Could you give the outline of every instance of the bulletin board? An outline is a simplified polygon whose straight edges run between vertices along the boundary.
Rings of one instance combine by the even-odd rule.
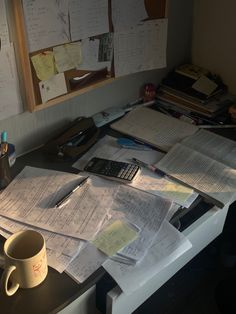
[[[63,94],[45,100],[42,91],[47,89],[47,82],[51,80],[44,80],[45,75],[38,76],[37,69],[33,63],[34,57],[46,55],[50,56],[52,52],[54,56],[59,47],[64,45],[73,44],[73,49],[76,48],[78,42],[85,47],[88,42],[86,38],[79,39],[79,37],[74,40],[70,38],[64,42],[62,38],[60,43],[54,41],[55,36],[51,36],[51,41],[48,41],[45,48],[38,49],[38,41],[33,38],[29,39],[29,33],[36,24],[33,23],[35,17],[33,7],[35,1],[31,0],[11,0],[10,12],[14,31],[13,33],[16,50],[18,68],[20,76],[20,82],[23,93],[23,98],[29,111],[37,111],[62,102],[86,92],[104,85],[116,79],[116,72],[114,68],[114,64],[118,59],[114,60],[114,56],[109,61],[109,67],[88,68],[79,66],[60,72],[56,69],[54,75],[59,79],[64,77],[62,86],[58,85]],[[167,0],[145,0],[144,3],[146,10],[147,16],[146,20],[163,19],[167,17]],[[112,16],[112,0],[107,0],[107,10],[108,28],[105,29],[113,36],[114,30]],[[96,34],[93,36],[89,37],[89,43],[100,43],[103,39],[104,34]],[[40,18],[40,14],[46,14],[42,5],[35,20]],[[47,0],[36,0],[37,3],[43,2],[47,3],[55,0],[45,1]],[[44,20],[49,23],[48,27],[50,31],[50,20]],[[105,26],[98,25],[98,29],[101,26],[101,32]],[[64,0],[63,4],[71,1]],[[80,15],[83,16],[83,12],[79,12]],[[94,50],[92,44],[90,50]],[[76,24],[76,15],[74,19]],[[29,30],[29,24],[32,29]],[[85,0],[77,2],[81,3]],[[72,32],[70,28],[70,36]],[[103,0],[100,3],[105,3]]]

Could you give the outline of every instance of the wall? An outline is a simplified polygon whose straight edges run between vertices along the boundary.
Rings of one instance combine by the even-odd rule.
[[[193,37],[192,48],[192,59],[193,63],[203,66],[220,75],[225,83],[228,85],[230,92],[236,95],[236,40],[235,42],[236,34],[236,18],[235,14],[236,10],[236,0],[195,0],[194,3]]]
[[[106,108],[113,106],[120,106],[130,101],[134,100],[138,97],[139,89],[144,83],[151,82],[158,84],[167,71],[174,66],[186,61],[190,59],[191,43],[192,19],[192,12],[193,0],[169,0],[169,14],[167,60],[168,67],[166,69],[156,70],[140,73],[118,79],[114,82],[108,85],[77,97],[71,100],[44,110],[33,113],[25,112],[23,114],[0,121],[0,130],[7,130],[9,137],[9,141],[15,144],[17,156],[24,153],[44,143],[52,134],[56,129],[64,124],[69,120],[73,119],[81,115],[85,116],[89,116]]]

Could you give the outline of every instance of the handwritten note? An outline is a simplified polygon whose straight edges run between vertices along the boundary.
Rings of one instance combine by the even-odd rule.
[[[39,84],[42,101],[44,103],[51,99],[67,93],[67,89],[66,84],[64,73],[60,73],[51,77],[47,80],[45,81],[41,81]]]
[[[24,14],[26,25],[27,34],[28,38],[29,50],[31,52],[65,43],[70,41],[68,10],[68,0],[42,0],[38,1],[32,0],[23,0],[23,4]]]
[[[113,0],[112,3],[112,21],[115,32],[123,30],[126,30],[132,27],[137,25],[140,21],[145,19],[148,17],[145,6],[144,0],[129,0],[123,1],[117,0]]]
[[[108,0],[69,0],[69,10],[71,33],[71,37],[72,41],[83,39],[105,33],[109,33],[108,9]]]
[[[97,237],[93,242],[93,243],[96,247],[107,255],[110,256],[114,255],[115,253],[124,247],[138,236],[138,232],[136,231],[132,228],[125,222],[120,220],[117,220],[103,230]]]
[[[1,48],[0,55],[0,93],[1,97],[0,106],[0,119],[4,119],[17,114],[22,113],[23,109],[20,93],[16,66],[15,59],[14,48],[12,44],[6,45]]]
[[[52,52],[50,51],[45,51],[45,52],[32,56],[31,59],[33,65],[36,72],[37,77],[42,81],[48,80],[48,79],[56,74],[54,62],[54,56]]]
[[[8,45],[9,45],[9,33],[7,19],[6,13],[5,0],[0,0],[0,34],[1,46]]]
[[[53,48],[53,51],[55,59],[56,67],[59,73],[60,72],[64,72],[71,69],[76,68],[78,67],[82,60],[81,46],[81,42],[74,42],[76,43],[72,43],[59,46]]]

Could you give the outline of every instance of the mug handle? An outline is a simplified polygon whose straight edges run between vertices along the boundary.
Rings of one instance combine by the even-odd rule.
[[[5,291],[5,292],[8,296],[12,296],[18,289],[19,288],[19,284],[17,283],[12,283],[12,284],[9,290],[8,287],[8,282],[11,275],[14,270],[15,272],[16,266],[8,266],[4,271],[2,277],[2,283],[4,287]]]

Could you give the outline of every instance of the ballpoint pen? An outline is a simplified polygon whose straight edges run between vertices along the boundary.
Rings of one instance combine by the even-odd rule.
[[[80,188],[85,184],[89,177],[89,176],[81,180],[77,186],[67,194],[60,199],[57,203],[55,207],[59,208],[64,205],[65,205],[65,203],[69,198],[76,190]]]
[[[156,173],[161,176],[166,176],[166,174],[162,171],[157,168],[153,165],[152,164],[148,164],[142,161],[135,158],[132,158],[132,161],[138,165],[148,169],[151,170],[151,171]]]

